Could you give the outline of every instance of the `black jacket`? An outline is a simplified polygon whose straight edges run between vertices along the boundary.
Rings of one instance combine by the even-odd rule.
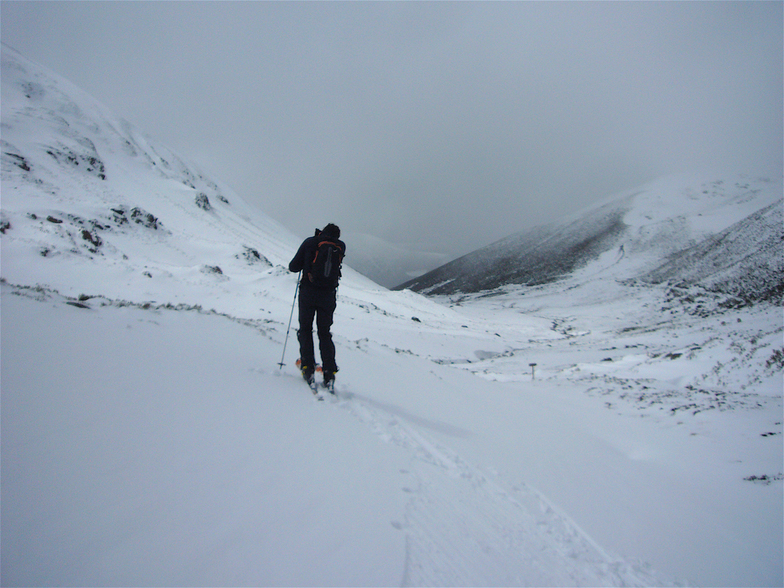
[[[292,272],[299,272],[307,269],[310,261],[314,258],[317,247],[323,241],[328,241],[333,242],[340,246],[343,252],[343,257],[345,257],[346,251],[346,246],[341,240],[330,236],[320,231],[320,233],[304,240],[296,254],[289,264],[289,270]],[[302,285],[310,284],[307,279],[302,279]]]

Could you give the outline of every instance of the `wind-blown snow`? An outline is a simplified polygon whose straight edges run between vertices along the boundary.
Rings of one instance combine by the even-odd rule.
[[[337,400],[317,403],[293,366],[297,348],[292,326],[282,370],[280,363],[297,279],[284,269],[299,240],[243,203],[239,196],[119,119],[67,83],[3,46],[2,93],[2,502],[2,585],[666,585],[782,585],[782,309],[770,304],[723,308],[724,298],[701,290],[679,298],[666,286],[606,280],[597,264],[555,284],[431,300],[409,291],[389,292],[348,269],[341,283],[334,328],[339,364]],[[616,259],[604,259],[610,277]]]

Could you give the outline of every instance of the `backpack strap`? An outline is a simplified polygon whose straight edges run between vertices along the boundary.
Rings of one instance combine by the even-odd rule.
[[[326,239],[324,240],[319,242],[317,246],[317,248],[324,244],[330,244],[335,246],[341,251],[341,255],[343,253],[343,249],[340,245],[340,244],[336,242],[331,240]]]
[[[314,256],[312,262],[313,264],[318,257],[319,249],[322,245],[327,244],[333,245],[340,251],[342,256],[344,254],[343,249],[339,244],[333,241],[329,240],[321,240],[316,246]]]

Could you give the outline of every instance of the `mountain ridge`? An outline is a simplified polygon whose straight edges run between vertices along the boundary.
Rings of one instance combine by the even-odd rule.
[[[601,259],[608,255],[614,257],[612,278],[622,280],[640,278],[643,283],[661,283],[658,277],[666,273],[668,280],[677,281],[680,277],[675,270],[672,259],[701,244],[705,246],[723,232],[751,232],[769,244],[763,249],[756,248],[755,240],[726,234],[721,238],[749,251],[734,251],[733,257],[755,256],[765,258],[755,261],[755,267],[770,266],[768,281],[781,283],[781,246],[776,246],[784,237],[780,224],[773,221],[764,223],[764,235],[754,228],[753,218],[763,209],[782,212],[781,183],[765,179],[753,179],[746,176],[718,179],[694,175],[683,175],[664,178],[628,192],[617,195],[559,221],[515,234],[451,262],[424,275],[399,285],[393,289],[409,289],[426,294],[441,295],[487,291],[510,285],[539,286],[564,279],[580,270],[600,269],[607,263]],[[738,264],[734,271],[739,277],[744,268]],[[758,280],[745,280],[751,287]],[[701,283],[692,279],[692,286]],[[766,296],[753,295],[757,300]]]

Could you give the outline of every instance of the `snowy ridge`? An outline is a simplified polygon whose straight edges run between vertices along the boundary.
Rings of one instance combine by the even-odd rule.
[[[632,279],[668,263],[670,258],[726,231],[744,233],[733,239],[736,248],[747,247],[734,253],[734,257],[751,255],[753,251],[767,259],[758,262],[775,268],[782,255],[782,247],[773,245],[783,236],[780,224],[770,223],[754,227],[753,215],[766,208],[782,207],[782,182],[743,176],[714,179],[707,176],[685,175],[665,178],[624,194],[617,195],[553,224],[514,235],[463,257],[398,287],[434,294],[468,293],[495,289],[509,284],[538,285],[566,278],[579,270],[592,275],[602,270],[607,278]],[[761,251],[755,244],[761,238],[770,244]],[[776,283],[781,277],[774,270],[768,278]],[[675,279],[674,266],[670,265],[669,277]]]
[[[233,193],[57,77],[3,46],[2,93],[2,414],[2,585],[673,585],[780,585],[782,581],[782,331],[780,308],[770,305],[728,307],[704,314],[724,300],[707,292],[690,301],[674,298],[669,285],[618,283],[636,257],[612,247],[563,281],[531,288],[508,286],[493,293],[430,299],[411,291],[389,292],[350,270],[343,273],[334,328],[340,368],[335,402],[316,402],[294,368],[296,338],[286,330],[297,279],[285,267],[299,241]],[[591,218],[608,244],[617,238],[603,204]],[[288,351],[278,367],[287,334]]]

